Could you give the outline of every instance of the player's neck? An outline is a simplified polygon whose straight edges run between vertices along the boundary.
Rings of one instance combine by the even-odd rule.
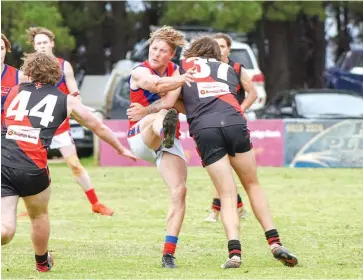
[[[161,77],[163,77],[165,75],[167,68],[167,66],[162,66],[164,67],[160,67],[156,69],[152,69]]]
[[[221,61],[228,64],[229,62],[229,58],[227,56],[226,58]]]

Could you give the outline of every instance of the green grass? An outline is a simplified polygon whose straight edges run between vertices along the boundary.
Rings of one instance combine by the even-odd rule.
[[[227,259],[226,240],[221,223],[211,224],[203,222],[212,198],[212,187],[206,171],[201,168],[189,168],[188,180],[187,211],[176,255],[179,268],[174,270],[161,269],[161,254],[165,230],[165,220],[168,203],[167,191],[155,168],[97,168],[92,160],[87,160],[87,167],[101,200],[117,212],[112,218],[92,214],[84,193],[72,180],[71,171],[63,164],[51,164],[52,186],[52,196],[50,205],[51,231],[50,248],[56,261],[51,273],[39,274],[35,272],[33,251],[29,235],[29,218],[19,218],[17,232],[13,241],[2,249],[2,278],[87,279],[115,278],[206,279],[268,279],[282,279],[363,278],[363,169],[291,169],[263,168],[259,169],[260,180],[269,198],[271,210],[284,245],[299,256],[299,266],[289,269],[273,259],[265,240],[264,234],[251,212],[248,220],[242,222],[241,238],[243,246],[243,264],[240,269],[223,270],[218,267]],[[25,208],[20,200],[18,212]],[[245,193],[241,193],[250,210]]]

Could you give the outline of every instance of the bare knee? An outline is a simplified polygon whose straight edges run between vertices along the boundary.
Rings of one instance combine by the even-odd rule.
[[[1,234],[1,245],[4,245],[10,242],[13,238],[15,234],[16,230],[16,228],[12,226],[2,224]]]
[[[176,187],[172,188],[171,193],[171,197],[172,203],[180,203],[185,201],[187,191],[186,184],[187,183],[183,182],[179,184]]]
[[[77,155],[72,155],[67,158],[66,161],[68,165],[71,169],[75,177],[78,177],[84,173],[85,171],[84,167],[81,164],[79,159]]]

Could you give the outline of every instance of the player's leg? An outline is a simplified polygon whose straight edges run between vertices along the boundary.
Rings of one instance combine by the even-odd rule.
[[[175,260],[174,256],[179,234],[184,218],[186,205],[185,203],[187,188],[186,190],[187,168],[185,160],[178,156],[164,151],[161,156],[160,163],[158,168],[162,178],[168,187],[170,196],[170,201],[166,227],[166,235],[163,253],[162,263],[163,267],[170,268],[176,268]]]
[[[221,203],[218,191],[214,188],[214,197],[212,202],[211,209],[209,213],[205,219],[206,222],[217,222],[219,217],[221,207]],[[237,197],[237,208],[238,214],[241,219],[245,219],[248,217],[248,213],[246,209],[242,200],[242,198],[238,192]]]
[[[226,268],[238,268],[241,263],[241,245],[239,239],[239,219],[237,211],[237,199],[236,201],[237,193],[236,191],[237,187],[233,175],[232,168],[231,168],[228,155],[225,155],[224,157],[212,164],[206,166],[207,171],[213,182],[220,196],[222,206],[220,211],[223,224],[228,242],[229,260],[221,267]]]
[[[176,110],[174,109],[167,110],[163,109],[156,113],[145,116],[140,123],[140,133],[142,137],[144,144],[151,149],[155,151],[159,149],[162,143],[163,143],[165,147],[169,148],[173,147],[178,117]]]
[[[263,190],[260,185],[257,176],[257,171],[255,155],[252,149],[243,153],[236,153],[235,157],[230,158],[233,168],[236,172],[249,198],[253,212],[264,230],[266,238],[269,244],[275,258],[281,261],[288,266],[295,266],[297,263],[297,258],[281,245],[280,238],[269,210],[268,201]]]
[[[76,148],[74,144],[68,131],[53,138],[52,146],[54,142],[59,142],[59,144],[55,143],[61,154],[72,171],[75,180],[81,187],[85,193],[89,202],[92,206],[92,211],[96,213],[100,213],[102,215],[106,215],[110,216],[113,215],[114,211],[100,202],[93,186],[91,180],[87,171],[81,164],[77,154]]]
[[[10,242],[13,238],[15,234],[16,230],[16,212],[19,195],[17,191],[14,187],[11,178],[15,174],[12,174],[12,169],[5,166],[1,166],[1,227],[1,245],[4,245]]]
[[[48,244],[50,233],[50,227],[48,213],[48,205],[50,197],[50,187],[37,194],[24,197],[24,202],[27,209],[28,213],[31,223],[31,237],[33,244],[35,252],[36,267],[38,271],[43,272],[47,272],[52,268],[53,264],[53,260],[48,250]]]
[[[2,196],[1,199],[1,245],[4,245],[10,242],[13,238],[15,234],[16,230],[16,212],[18,200],[19,196],[15,196],[13,195],[11,196]]]
[[[231,167],[227,153],[226,141],[221,128],[205,128],[194,133],[194,139],[201,157],[204,165],[221,199],[221,216],[228,242],[228,246],[229,258],[226,263],[221,267],[226,268],[236,268],[240,266],[241,262],[241,245],[239,239],[239,219],[237,211],[237,187],[234,180],[232,167]]]

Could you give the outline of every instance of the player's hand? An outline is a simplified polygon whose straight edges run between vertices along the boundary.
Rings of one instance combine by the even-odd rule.
[[[196,74],[197,67],[195,66],[193,66],[193,67],[187,70],[186,73],[181,76],[184,76],[184,82],[190,87],[191,87],[191,83],[194,82],[195,82],[194,79],[194,74]]]
[[[126,157],[133,160],[134,161],[138,160],[137,159],[137,157],[128,149],[124,147],[123,146],[122,150],[118,151],[118,154],[122,156]]]
[[[130,109],[129,107],[126,112],[129,120],[134,121],[138,121],[140,120],[147,115],[147,108],[138,103],[131,103],[130,105]]]

